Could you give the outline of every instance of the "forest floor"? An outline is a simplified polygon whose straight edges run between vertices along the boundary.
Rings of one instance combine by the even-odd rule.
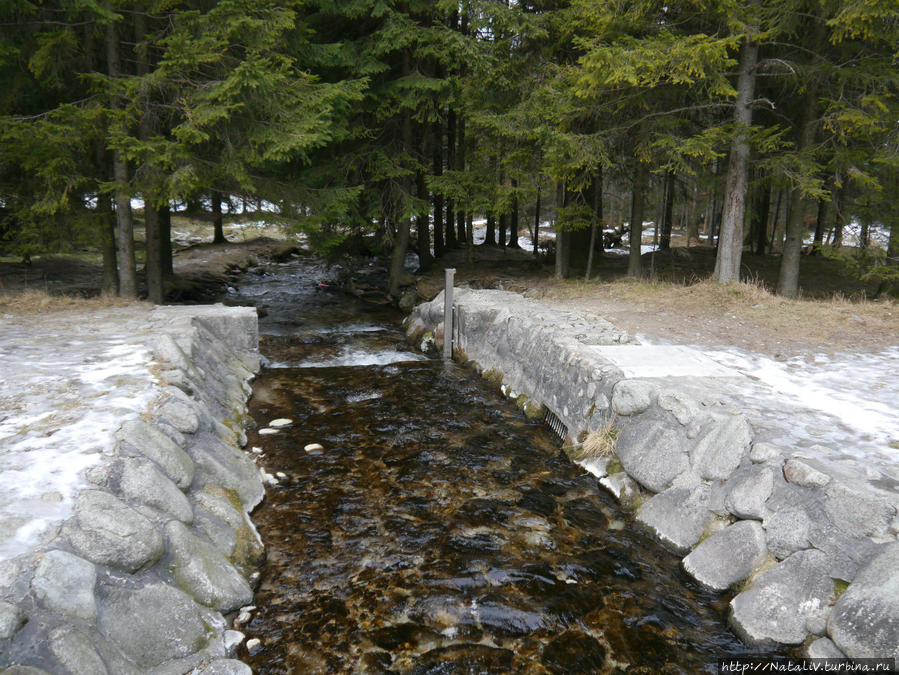
[[[669,251],[643,254],[643,266],[649,278],[640,281],[626,278],[627,258],[606,256],[594,262],[595,271],[590,281],[584,281],[583,270],[574,269],[570,279],[554,280],[551,268],[537,264],[531,254],[520,250],[475,248],[475,266],[466,265],[466,251],[454,251],[419,281],[418,292],[429,299],[443,287],[443,267],[455,266],[457,283],[479,288],[504,288],[570,308],[595,312],[626,331],[655,340],[708,347],[730,345],[782,359],[809,352],[832,354],[860,350],[869,351],[899,345],[899,304],[894,300],[869,300],[877,288],[846,273],[838,261],[818,256],[802,258],[801,297],[794,301],[774,295],[780,256],[743,256],[743,271],[746,282],[723,285],[708,281],[714,266],[714,250],[708,247],[674,248]]]
[[[430,300],[443,286],[443,267],[455,266],[457,283],[480,288],[504,288],[562,305],[599,314],[628,332],[653,340],[710,347],[730,345],[781,360],[808,353],[836,354],[857,351],[874,351],[899,345],[899,304],[894,300],[870,300],[877,287],[846,272],[839,261],[819,256],[802,257],[800,300],[786,300],[773,294],[780,257],[744,255],[743,270],[746,282],[722,286],[708,281],[714,265],[714,250],[708,247],[674,247],[670,251],[644,254],[643,265],[649,279],[639,281],[626,278],[627,258],[607,255],[595,261],[593,279],[584,282],[582,270],[573,269],[571,279],[554,280],[552,267],[538,262],[528,250],[475,246],[472,266],[465,250],[454,250],[417,279],[419,296]],[[215,296],[240,272],[260,260],[284,257],[299,244],[296,239],[274,238],[272,228],[242,227],[228,231],[229,244],[209,244],[208,226],[200,232],[176,222],[172,227],[182,246],[174,255],[175,279],[166,290],[169,301],[205,301]],[[99,299],[102,271],[95,259],[61,255],[34,257],[29,265],[17,260],[0,260],[0,311],[35,313],[85,304],[121,304],[116,298]]]
[[[0,260],[0,312],[37,313],[70,308],[124,305],[129,303],[123,299],[100,297],[102,286],[102,266],[96,261],[68,255],[46,255],[32,258],[30,263]],[[298,246],[295,241],[263,237],[246,241],[236,241],[223,244],[197,243],[173,252],[175,278],[166,285],[166,299],[175,302],[195,302],[210,301],[242,271],[262,260],[283,258]],[[143,280],[140,273],[137,280],[141,286]]]

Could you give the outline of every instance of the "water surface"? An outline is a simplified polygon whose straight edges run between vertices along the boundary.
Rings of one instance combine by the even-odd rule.
[[[468,368],[424,358],[404,347],[399,314],[321,288],[329,273],[312,260],[268,267],[268,275],[250,275],[237,295],[264,305],[268,313],[260,322],[262,351],[274,365],[257,378],[250,413],[260,425],[280,416],[294,419],[294,426],[272,437],[250,433],[250,444],[262,447],[267,471],[287,474],[253,515],[269,552],[251,620],[240,628],[262,643],[241,657],[259,673],[606,673],[713,673],[716,657],[747,653],[722,622],[727,598],[698,589],[679,569],[679,559],[642,533],[594,479],[564,457],[555,438],[523,415]],[[323,452],[304,452],[309,443],[321,443]]]

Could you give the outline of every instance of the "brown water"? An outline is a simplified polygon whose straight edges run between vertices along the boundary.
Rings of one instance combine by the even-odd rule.
[[[266,305],[270,314],[261,321],[263,351],[277,367],[264,370],[256,382],[250,415],[261,425],[276,417],[293,418],[294,426],[273,437],[250,433],[250,444],[262,447],[267,471],[288,474],[253,515],[269,553],[251,620],[241,629],[262,643],[241,656],[259,673],[590,673],[595,672],[666,673],[714,672],[715,658],[747,653],[722,622],[727,599],[698,589],[678,568],[679,560],[641,532],[591,476],[569,462],[550,433],[529,421],[468,368],[406,353],[397,314],[315,289],[327,272],[310,260],[271,267],[272,276],[248,277],[239,294]],[[304,452],[308,443],[321,443],[322,452]]]

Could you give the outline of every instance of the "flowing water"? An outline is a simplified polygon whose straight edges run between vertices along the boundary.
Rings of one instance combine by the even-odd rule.
[[[262,642],[240,655],[259,673],[470,673],[715,672],[715,658],[747,653],[723,623],[727,598],[698,589],[678,568],[679,560],[645,535],[589,475],[569,462],[550,433],[531,422],[468,368],[406,351],[397,313],[319,287],[328,272],[313,260],[298,260],[251,273],[231,299],[252,301],[269,311],[260,322],[262,351],[272,363],[257,379],[249,412],[260,426],[279,416],[294,419],[294,425],[273,436],[249,432],[250,444],[262,448],[266,470],[286,474],[253,516],[269,552],[251,618],[240,629]],[[324,449],[305,452],[311,442]]]

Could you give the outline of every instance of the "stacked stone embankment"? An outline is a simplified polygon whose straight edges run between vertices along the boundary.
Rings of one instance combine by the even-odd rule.
[[[108,452],[87,469],[70,517],[43,537],[38,547],[0,564],[0,671],[7,673],[79,673],[125,675],[200,673],[216,675],[250,673],[249,667],[231,657],[244,636],[230,629],[224,615],[249,604],[264,554],[262,543],[247,514],[263,499],[264,490],[259,468],[241,448],[246,441],[243,429],[251,380],[259,367],[257,319],[254,309],[210,306],[158,308],[148,313],[147,335],[154,361],[147,364],[156,377],[154,402],[144,415],[122,423]]]
[[[635,349],[632,338],[598,316],[557,309],[509,292],[456,289],[454,331],[457,357],[471,361],[529,413],[544,407],[566,426],[572,455],[635,514],[635,519],[683,557],[682,569],[709,588],[734,592],[729,619],[736,634],[754,646],[800,645],[810,657],[899,658],[899,526],[896,494],[873,489],[862,476],[830,475],[804,453],[758,440],[758,424],[720,394],[738,383],[724,372],[713,378],[692,374],[653,377],[650,367],[644,377],[626,377],[614,355]],[[406,323],[408,337],[423,349],[443,344],[443,293],[414,309]],[[591,456],[584,449],[606,445],[615,451]],[[682,350],[675,358],[699,358]]]

